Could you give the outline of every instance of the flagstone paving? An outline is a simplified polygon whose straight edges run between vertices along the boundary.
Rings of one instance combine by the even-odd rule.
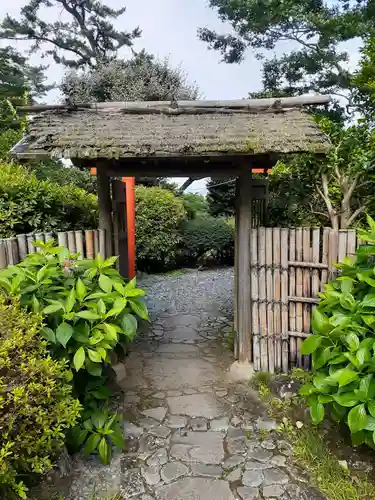
[[[125,397],[119,403],[125,422],[126,452],[116,453],[110,466],[102,467],[94,459],[76,466],[77,473],[72,485],[70,499],[93,499],[88,493],[94,491],[97,499],[116,494],[123,500],[299,500],[318,499],[317,493],[308,487],[304,474],[290,463],[291,446],[275,432],[278,423],[268,417],[256,394],[247,384],[230,382],[228,369],[234,360],[226,340],[231,330],[230,320],[219,310],[214,311],[208,294],[201,301],[198,312],[178,310],[176,306],[168,311],[168,300],[159,303],[160,311],[152,310],[152,324],[143,330],[126,362],[127,377],[121,384]],[[182,285],[172,277],[170,295],[176,298],[176,286]],[[204,299],[211,314],[204,315]]]

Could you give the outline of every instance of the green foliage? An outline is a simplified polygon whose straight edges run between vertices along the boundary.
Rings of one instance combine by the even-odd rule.
[[[373,122],[375,118],[375,37],[373,31],[367,38],[362,49],[362,55],[357,73],[354,75],[353,82],[355,86],[355,101],[360,112],[365,115],[366,118]]]
[[[351,86],[350,74],[347,68],[348,54],[341,49],[340,42],[352,40],[353,38],[366,36],[373,25],[374,8],[369,0],[360,0],[353,2],[338,0],[331,2],[308,0],[299,1],[293,0],[281,4],[276,0],[269,0],[265,5],[256,0],[210,0],[209,5],[217,11],[221,20],[229,23],[233,29],[232,33],[225,35],[206,28],[199,30],[199,35],[202,40],[208,43],[209,47],[221,52],[225,61],[229,63],[241,62],[247,48],[253,49],[258,57],[263,60],[263,83],[264,91],[277,95],[300,95],[310,91],[333,94],[340,94]],[[279,42],[290,44],[291,50],[278,57],[274,56],[265,60],[264,51],[273,51]]]
[[[149,319],[147,309],[142,299],[144,291],[136,287],[135,279],[126,284],[119,274],[113,267],[117,257],[112,257],[104,261],[100,254],[93,260],[77,260],[77,255],[72,255],[62,247],[55,247],[52,239],[45,243],[37,242],[40,252],[28,255],[19,265],[9,267],[0,273],[0,289],[9,296],[20,296],[21,305],[43,316],[45,325],[40,334],[46,339],[53,357],[67,361],[75,393],[83,404],[85,411],[80,425],[73,430],[74,441],[79,438],[79,443],[92,451],[98,449],[100,457],[105,464],[109,461],[111,444],[120,445],[120,440],[116,415],[111,417],[103,410],[110,395],[106,385],[106,371],[110,365],[110,354],[118,343],[132,341],[135,337],[137,329],[136,315],[145,320]],[[92,421],[91,428],[85,421]]]
[[[60,162],[51,162],[45,163],[30,164],[28,167],[31,171],[35,173],[36,177],[41,180],[49,180],[49,181],[62,186],[72,185],[85,190],[89,193],[93,194],[97,194],[97,185],[96,176],[91,174],[88,169],[81,169],[74,166],[65,166]]]
[[[182,227],[182,237],[183,253],[188,260],[194,262],[209,254],[218,263],[232,263],[234,256],[234,229],[223,219],[211,217],[207,217],[203,218],[198,218],[185,222]]]
[[[140,270],[148,271],[155,270],[163,270],[167,268],[172,268],[177,259],[178,255],[179,246],[181,239],[179,232],[180,225],[186,219],[186,213],[181,199],[168,190],[157,187],[147,188],[138,186],[135,191],[136,195],[136,230],[137,252],[137,265]]]
[[[205,197],[201,195],[193,193],[184,193],[182,196],[183,203],[189,219],[193,219],[197,217],[197,216],[201,217],[207,214],[208,210],[208,205]]]
[[[97,227],[97,201],[95,196],[87,194],[84,190],[70,186],[60,186],[48,181],[39,181],[34,174],[31,174],[27,168],[11,164],[1,164],[0,169],[0,237],[8,237],[14,235],[32,232],[37,230],[42,231],[93,228]]]
[[[235,177],[226,177],[228,178],[212,179],[207,183],[208,194],[207,195],[207,200],[209,213],[213,216],[231,216],[235,214]]]
[[[101,2],[89,0],[84,0],[79,2],[60,0],[30,0],[28,4],[22,7],[19,20],[7,15],[1,25],[0,38],[9,39],[27,39],[33,42],[30,53],[41,50],[44,56],[52,56],[55,62],[64,66],[77,68],[87,66],[93,67],[100,61],[111,61],[122,47],[132,47],[134,39],[140,36],[140,29],[136,28],[131,32],[117,31],[112,23],[125,13],[125,7],[115,10]],[[53,22],[48,14],[48,8],[57,10],[60,14]]]
[[[75,425],[82,409],[78,400],[73,398],[66,362],[51,359],[47,349],[47,343],[39,335],[42,327],[40,315],[27,313],[22,309],[17,301],[6,301],[1,295],[0,302],[0,425],[0,498],[12,498],[12,491],[17,497],[26,498],[27,487],[20,478],[30,473],[42,474],[52,468],[53,462],[64,443],[65,431]]]
[[[301,389],[301,394],[307,397],[313,422],[317,424],[322,421],[327,412],[331,413],[336,420],[346,422],[351,432],[354,445],[365,443],[375,448],[375,366],[374,361],[375,339],[375,277],[373,260],[375,255],[375,221],[368,216],[370,231],[360,230],[358,236],[369,244],[360,246],[356,252],[356,260],[352,263],[349,258],[338,266],[341,270],[340,276],[334,281],[328,284],[321,296],[321,300],[313,316],[312,327],[314,333],[307,338],[302,345],[302,355],[312,355],[314,375],[311,383],[304,384]]]
[[[15,144],[21,139],[23,134],[22,131],[13,129],[11,128],[0,133],[0,162],[7,159],[10,151]]]

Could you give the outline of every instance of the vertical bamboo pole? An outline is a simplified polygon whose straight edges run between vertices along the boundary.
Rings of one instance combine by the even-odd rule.
[[[274,299],[273,308],[274,330],[275,356],[275,370],[279,372],[281,369],[282,347],[281,335],[282,331],[281,324],[281,281],[280,277],[281,273],[280,269],[281,267],[280,228],[273,228],[273,267],[274,265],[273,274],[273,301]]]
[[[238,236],[239,220],[238,198],[239,200],[238,186],[236,182],[236,191],[235,196],[236,200],[235,221],[235,254],[234,277],[234,327],[233,338],[234,356],[237,361],[238,359],[238,298],[238,243],[239,239]]]
[[[300,263],[303,259],[303,229],[299,227],[296,231],[296,260]],[[296,302],[296,322],[297,332],[303,332],[303,308],[302,303]],[[302,268],[297,267],[296,272],[296,296],[301,297],[303,294],[303,275]],[[301,346],[302,342],[301,338],[297,338],[296,342],[297,344],[297,363],[300,368],[302,365],[302,361]]]
[[[261,361],[261,370],[266,372],[268,369],[268,358],[267,335],[267,321],[266,298],[266,274],[265,267],[266,259],[265,261],[266,247],[266,231],[264,227],[260,227],[258,233],[258,242],[259,282],[259,306],[260,328],[260,339]]]
[[[322,256],[322,263],[328,265],[328,260],[329,242],[330,228],[324,228],[323,231],[323,235]],[[321,283],[320,288],[321,292],[324,288],[324,285],[327,283],[328,279],[328,270],[323,269],[321,275]]]
[[[44,234],[42,233],[35,233],[35,241],[38,241],[44,243]],[[35,247],[36,251],[37,252],[41,252],[41,248],[39,247]]]
[[[266,231],[266,288],[267,310],[267,334],[268,356],[268,371],[274,374],[275,368],[274,328],[273,315],[273,268],[273,255],[272,228],[267,228]]]
[[[281,231],[281,240],[280,244],[281,254],[280,260],[281,272],[281,328],[282,350],[281,357],[282,355],[282,372],[287,373],[289,366],[289,337],[288,333],[289,329],[288,300],[288,276],[289,272],[288,263],[289,230],[283,228]]]
[[[28,253],[27,246],[27,242],[26,235],[24,234],[20,234],[18,235],[17,236],[18,246],[19,252],[19,256],[20,260],[23,260],[26,256]]]
[[[112,240],[113,236],[112,213],[112,204],[110,192],[110,179],[103,165],[98,165],[97,170],[97,183],[99,206],[99,229],[105,232],[104,242],[105,244],[105,253],[101,252],[103,257],[109,257],[113,255],[113,251]]]
[[[78,260],[83,260],[85,256],[84,253],[84,247],[82,231],[75,231],[75,232],[76,252],[79,253]]]
[[[94,258],[100,252],[99,241],[99,232],[100,231],[97,230],[93,231],[94,235]]]
[[[58,232],[57,236],[58,238],[58,245],[64,247],[64,248],[68,248],[68,244],[67,233],[65,232]]]
[[[27,236],[27,242],[28,254],[31,254],[35,252],[36,250],[33,243],[34,241],[34,235],[33,233],[29,233]]]
[[[303,260],[306,262],[311,262],[312,256],[311,257],[310,236],[310,228],[303,228]],[[311,270],[308,268],[303,268],[303,297],[310,298],[311,296]],[[303,332],[310,333],[311,304],[303,304]],[[303,356],[303,364],[304,368],[309,369],[310,360],[309,356]]]
[[[252,321],[253,343],[253,357],[254,369],[258,372],[261,368],[260,350],[259,313],[258,279],[259,274],[258,267],[258,228],[252,228],[251,233],[251,260],[252,266],[251,268],[252,278],[251,282],[252,286]]]
[[[338,258],[338,262],[342,263],[344,259],[347,254],[347,231],[345,230],[340,230],[339,233]]]
[[[352,257],[355,255],[356,247],[356,231],[354,230],[348,230],[347,233],[347,253],[348,257]]]
[[[107,236],[106,231],[103,229],[99,229],[99,251],[103,259],[107,258],[106,252],[107,248],[106,242]]]
[[[296,261],[296,253],[295,249],[296,245],[296,230],[291,228],[290,232],[289,247],[289,261]],[[294,266],[290,266],[289,269],[289,296],[296,296],[296,270]],[[291,336],[289,340],[290,348],[290,360],[291,366],[296,366],[297,362],[297,351],[296,338]],[[296,332],[296,304],[293,302],[289,302],[290,331]]]
[[[319,263],[320,257],[320,235],[321,233],[319,228],[314,228],[312,236],[312,263]],[[313,269],[312,274],[312,297],[317,298],[320,290],[320,286],[319,269]],[[312,310],[314,311],[317,306],[313,306]]]
[[[17,242],[17,238],[11,237],[5,239],[6,249],[7,259],[8,265],[14,265],[18,263],[17,255],[15,255],[13,241]]]
[[[336,275],[336,270],[337,272],[335,265],[337,263],[338,255],[338,250],[339,238],[338,231],[336,230],[331,230],[329,236],[328,262],[329,270],[329,280],[333,280]]]
[[[0,269],[3,269],[7,267],[8,263],[7,264],[6,246],[5,241],[4,239],[0,239]]]
[[[70,253],[75,254],[77,250],[76,249],[75,232],[73,231],[68,231],[67,235],[68,243],[68,248]]]
[[[85,232],[86,254],[86,257],[89,259],[93,259],[94,257],[94,231],[90,230],[86,231]]]

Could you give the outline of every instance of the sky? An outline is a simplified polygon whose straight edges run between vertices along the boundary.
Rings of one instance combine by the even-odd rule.
[[[142,31],[142,37],[135,42],[135,50],[143,49],[161,59],[168,58],[171,66],[181,66],[190,81],[197,84],[202,94],[202,98],[211,99],[233,99],[247,97],[249,92],[261,90],[261,64],[249,50],[243,63],[230,65],[222,62],[219,52],[209,50],[206,44],[197,38],[197,27],[208,27],[222,33],[230,32],[230,26],[223,24],[219,19],[216,12],[208,7],[208,0],[107,0],[107,4],[114,8],[127,7],[127,11],[116,23],[117,28],[130,31],[138,25]],[[14,0],[7,2],[3,0],[0,4],[0,20],[6,14],[17,17],[21,7],[25,4],[25,0]],[[358,60],[358,42],[352,41],[344,46],[350,56],[350,68],[355,67]],[[58,83],[63,73],[63,69],[52,62],[47,72],[49,81]],[[205,193],[205,179],[193,183],[189,189],[190,192]],[[52,90],[46,99],[50,103],[58,102],[59,94],[57,90]],[[60,9],[48,9],[48,18],[55,19],[63,14]],[[37,54],[30,57],[30,62],[34,64],[45,64],[51,61],[43,60]],[[276,48],[276,55],[293,48],[291,44],[284,43]],[[22,51],[28,49],[24,42],[16,42],[18,50]],[[129,52],[123,51],[122,57],[131,57]],[[182,183],[184,179],[179,178],[177,183]]]

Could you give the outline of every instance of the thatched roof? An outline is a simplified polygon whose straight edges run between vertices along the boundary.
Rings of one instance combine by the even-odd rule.
[[[243,154],[250,155],[273,153],[288,153],[301,152],[324,153],[328,150],[327,140],[315,123],[312,117],[300,108],[284,108],[279,101],[273,100],[274,106],[243,106],[244,101],[231,101],[239,104],[232,107],[214,107],[199,105],[195,107],[163,106],[133,106],[105,103],[102,107],[98,105],[89,105],[73,109],[60,107],[37,114],[30,120],[28,134],[12,151],[16,156],[27,158],[39,156],[92,159],[100,158],[165,157],[207,156]]]

